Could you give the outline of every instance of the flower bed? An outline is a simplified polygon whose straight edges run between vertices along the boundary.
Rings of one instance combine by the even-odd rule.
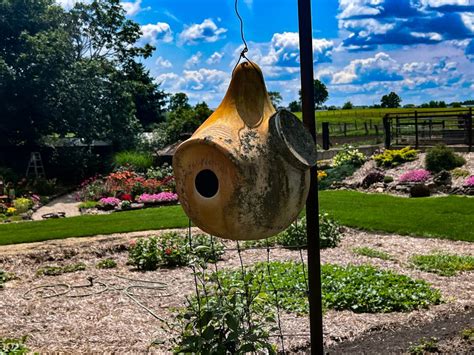
[[[138,197],[137,200],[139,203],[143,203],[146,205],[153,205],[167,203],[173,203],[177,201],[178,197],[176,193],[168,192],[160,192],[162,193],[154,194],[143,194]]]
[[[429,171],[422,169],[418,169],[416,170],[408,171],[401,176],[399,180],[401,182],[426,182],[430,177],[431,176]]]

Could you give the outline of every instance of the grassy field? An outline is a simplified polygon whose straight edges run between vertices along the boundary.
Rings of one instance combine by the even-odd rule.
[[[320,196],[321,208],[328,212],[344,225],[371,231],[391,232],[400,234],[427,237],[445,238],[455,240],[474,241],[474,198],[452,196],[446,197],[412,199],[395,197],[386,195],[366,194],[349,191],[321,191]],[[95,216],[83,216],[64,219],[0,225],[0,245],[42,241],[52,239],[57,239],[124,232],[184,227],[188,226],[188,220],[180,206],[172,206],[153,209],[149,209]]]
[[[367,123],[369,130],[369,134],[375,134],[376,132],[373,126],[376,125],[379,127],[378,133],[383,135],[382,123],[382,119],[386,113],[408,113],[416,111],[420,113],[427,112],[447,112],[451,111],[468,110],[465,108],[447,108],[443,109],[439,108],[434,109],[432,108],[401,108],[393,109],[387,108],[371,109],[366,109],[337,110],[325,111],[317,111],[315,114],[318,132],[320,132],[322,122],[329,122],[330,124],[331,133],[337,135],[343,127],[335,126],[344,123],[348,124],[348,135],[361,135],[365,134],[364,123]],[[301,119],[301,111],[294,114]]]

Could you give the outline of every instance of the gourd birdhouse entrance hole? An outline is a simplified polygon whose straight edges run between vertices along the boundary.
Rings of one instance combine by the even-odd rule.
[[[224,99],[216,110],[196,131],[193,136],[178,147],[173,160],[178,195],[183,208],[194,224],[206,232],[222,238],[236,240],[251,240],[269,237],[283,230],[296,218],[303,207],[307,197],[310,179],[309,170],[316,162],[316,153],[312,138],[301,122],[290,112],[283,110],[276,112],[269,98],[260,68],[253,62],[244,62],[237,66]]]

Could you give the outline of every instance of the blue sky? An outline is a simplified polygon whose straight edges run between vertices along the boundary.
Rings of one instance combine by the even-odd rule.
[[[474,98],[474,0],[312,0],[315,75],[328,86],[330,96],[327,105],[340,105],[349,100],[357,105],[379,103],[381,96],[391,91],[399,93],[403,100],[402,104],[419,103],[431,100],[459,101]],[[204,100],[212,107],[216,107],[224,95],[232,70],[242,46],[239,23],[234,11],[234,0],[129,0],[122,3],[129,17],[141,25],[143,34],[142,43],[150,43],[158,47],[153,56],[144,62],[166,92],[186,92],[192,103]],[[245,34],[249,47],[248,57],[261,66],[265,76],[268,89],[282,93],[285,104],[298,98],[299,70],[297,0],[239,0],[239,8],[245,24]],[[66,8],[75,0],[59,0]]]

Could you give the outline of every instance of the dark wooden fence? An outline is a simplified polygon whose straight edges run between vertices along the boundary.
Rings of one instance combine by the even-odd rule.
[[[454,145],[466,145],[471,152],[474,138],[473,123],[473,112],[472,108],[447,111],[426,111],[420,112],[416,111],[404,113],[388,113],[384,116],[383,121],[385,140],[385,147],[389,148],[394,145],[411,145],[416,147],[431,146],[439,144]]]
[[[378,141],[382,142],[383,136],[383,129],[381,125],[378,125],[371,120],[363,122],[354,121],[354,123],[342,122],[343,123],[323,122],[321,123],[321,127],[317,137],[319,142],[322,142],[322,146],[324,150],[328,150],[332,146],[337,144],[352,143],[368,141]]]

